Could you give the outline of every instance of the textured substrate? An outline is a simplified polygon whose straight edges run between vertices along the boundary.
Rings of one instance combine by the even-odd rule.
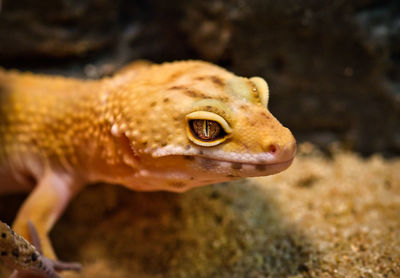
[[[121,187],[98,185],[87,188],[73,202],[51,235],[60,259],[81,261],[85,266],[81,275],[67,273],[66,277],[221,277],[400,277],[400,158],[386,159],[376,155],[366,159],[352,153],[334,152],[333,158],[327,158],[308,144],[303,144],[294,165],[286,172],[271,177],[250,179],[200,188],[181,194],[160,192],[152,193],[131,192]],[[0,202],[0,218],[9,220],[20,198],[1,197]]]

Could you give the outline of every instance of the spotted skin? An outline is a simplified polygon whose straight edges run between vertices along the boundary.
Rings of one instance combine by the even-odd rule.
[[[284,170],[290,165],[295,155],[296,143],[290,131],[281,125],[268,109],[269,92],[266,82],[258,77],[248,78],[240,77],[215,65],[200,61],[182,61],[157,65],[144,62],[132,63],[113,76],[98,80],[83,80],[0,70],[0,193],[31,191],[30,195],[20,209],[13,227],[16,232],[31,241],[28,222],[31,221],[36,226],[45,257],[56,258],[47,235],[69,203],[70,199],[86,185],[95,182],[104,182],[123,185],[131,189],[144,191],[163,190],[182,192],[194,187],[246,177],[271,175]],[[212,129],[203,128],[191,129],[190,122],[196,120],[199,127],[204,120]],[[207,135],[197,134],[205,130]]]
[[[35,246],[16,233],[6,224],[0,221],[0,260],[10,267],[15,270],[11,276],[11,278],[25,277],[60,278],[56,271],[67,270],[73,270],[77,271],[81,269],[80,264],[74,263],[67,263],[51,260],[45,257],[41,254],[40,241],[37,236],[36,230],[30,222],[29,226],[31,235],[35,242]]]

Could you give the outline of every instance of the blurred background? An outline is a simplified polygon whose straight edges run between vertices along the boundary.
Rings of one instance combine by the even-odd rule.
[[[298,154],[292,166],[282,174],[203,187],[181,194],[162,192],[135,192],[119,187],[96,185],[85,189],[76,197],[50,235],[60,259],[83,262],[84,268],[81,274],[70,273],[63,277],[97,277],[192,278],[227,277],[231,278],[292,277],[400,277],[400,1],[396,0],[228,0],[114,0],[0,0],[2,7],[0,14],[0,66],[9,69],[86,78],[99,78],[109,75],[132,60],[145,59],[158,63],[184,59],[199,59],[213,62],[243,76],[261,76],[268,81],[271,91],[269,108],[278,119],[293,132],[299,144]],[[10,224],[26,195],[0,196],[0,219]],[[0,267],[0,277],[6,277]]]
[[[38,1],[22,0],[16,1],[4,0],[0,19],[0,63],[3,67],[57,74],[96,78],[109,74],[128,62],[137,59],[146,59],[157,62],[185,59],[200,59],[213,62],[243,76],[262,76],[267,80],[271,88],[270,108],[275,116],[293,131],[298,141],[308,140],[326,149],[332,142],[339,141],[344,148],[355,150],[365,154],[380,152],[397,155],[400,151],[400,2],[396,0],[359,0],[349,1],[287,0],[277,1],[241,0],[219,1],[207,0],[173,1],[151,0],[44,0]]]

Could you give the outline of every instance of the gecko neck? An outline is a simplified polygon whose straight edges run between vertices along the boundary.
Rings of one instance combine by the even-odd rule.
[[[125,135],[122,129],[116,130],[120,115],[120,110],[114,106],[120,104],[115,101],[115,96],[124,90],[124,84],[133,77],[129,75],[119,75],[109,78],[105,78],[93,86],[97,86],[97,92],[94,96],[96,99],[91,102],[96,104],[90,108],[91,112],[97,121],[92,125],[95,127],[93,132],[92,149],[86,152],[88,161],[87,165],[88,173],[90,173],[89,181],[93,182],[104,181],[112,183],[123,183],[127,176],[132,176],[138,169],[138,162],[132,149],[129,140]],[[133,94],[136,92],[130,92]]]
[[[48,76],[0,70],[0,163],[3,161],[19,172],[30,172],[37,177],[41,176],[47,167],[58,167],[62,169],[74,171],[79,168],[83,172],[87,170],[93,152],[99,147],[95,139],[101,126],[98,115],[101,114],[99,101],[102,87],[100,81],[87,81],[70,78]]]

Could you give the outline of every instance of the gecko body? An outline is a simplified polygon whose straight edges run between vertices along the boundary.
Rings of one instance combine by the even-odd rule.
[[[184,61],[157,65],[145,63],[134,63],[113,76],[99,80],[82,80],[0,70],[0,193],[32,191],[20,209],[13,227],[22,236],[29,238],[28,221],[33,221],[43,245],[43,253],[51,258],[55,257],[47,234],[64,210],[71,198],[86,185],[99,181],[123,185],[131,189],[144,191],[163,190],[181,192],[194,187],[246,177],[272,175],[289,167],[295,155],[296,145],[294,137],[268,110],[269,92],[267,83],[260,77],[247,78],[239,77],[217,66],[202,61]]]

